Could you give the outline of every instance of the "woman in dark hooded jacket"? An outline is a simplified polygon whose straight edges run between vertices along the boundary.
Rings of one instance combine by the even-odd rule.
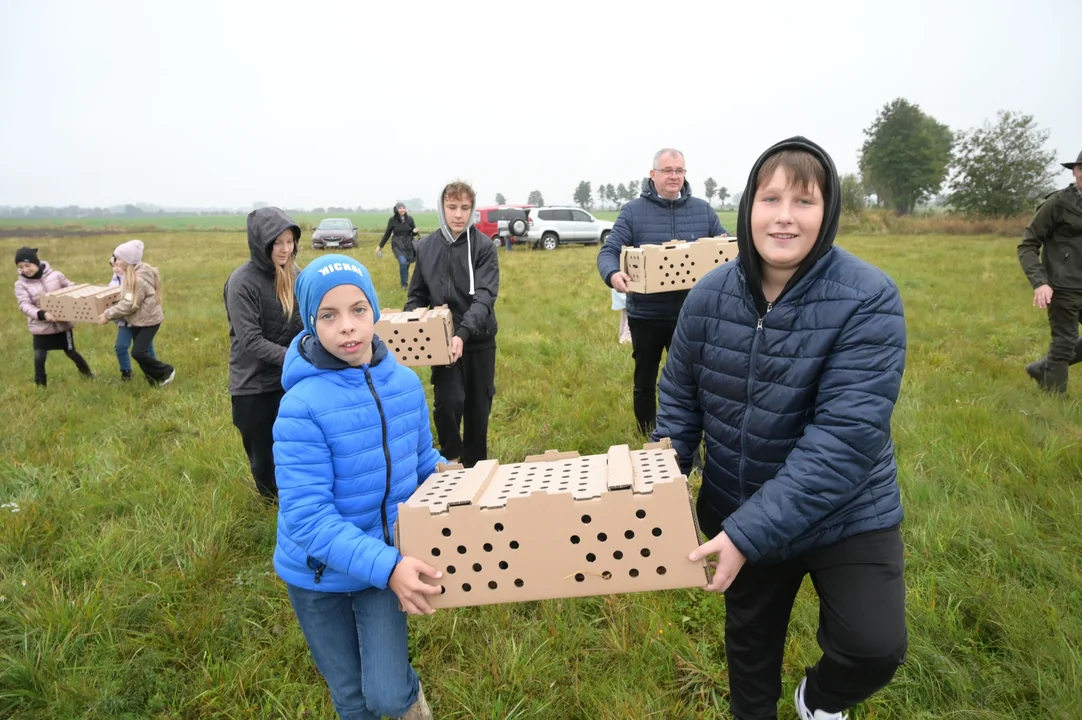
[[[818,641],[823,654],[797,686],[795,702],[800,720],[844,720],[844,712],[888,684],[907,649],[901,501],[890,425],[905,366],[906,326],[898,286],[883,272],[833,244],[840,219],[839,179],[834,164],[822,147],[796,136],[767,149],[752,169],[738,215],[739,260],[710,272],[688,293],[659,386],[660,403],[654,439],[670,438],[686,473],[705,438],[705,459],[697,509],[700,526],[710,540],[691,553],[692,562],[716,554],[715,572],[706,589],[726,594],[725,642],[733,717],[776,718],[789,614],[805,575],[810,575],[820,601]]]
[[[230,330],[229,392],[231,396],[233,421],[240,433],[257,490],[267,499],[276,500],[278,495],[273,454],[273,427],[284,391],[281,376],[287,348],[302,328],[294,293],[294,285],[299,272],[296,259],[300,227],[278,207],[264,207],[249,214],[247,224],[250,259],[232,273],[224,288],[224,297]]]
[[[402,290],[407,289],[409,277],[409,265],[415,262],[416,256],[413,239],[419,232],[412,217],[408,214],[404,203],[397,203],[394,209],[394,213],[388,221],[385,232],[376,251],[377,256],[382,258],[382,250],[388,239],[393,235],[392,250],[400,265],[400,280]]]

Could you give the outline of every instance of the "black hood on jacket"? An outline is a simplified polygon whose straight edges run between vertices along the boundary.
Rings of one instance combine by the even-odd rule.
[[[753,243],[751,225],[751,208],[757,189],[757,175],[768,158],[784,150],[803,150],[815,156],[825,168],[826,186],[822,188],[824,200],[824,214],[819,234],[811,251],[798,267],[779,296],[779,300],[832,248],[839,226],[841,211],[838,174],[831,157],[820,146],[802,136],[795,136],[778,143],[766,150],[755,163],[751,171],[739,205],[737,227],[737,238],[740,262],[758,314],[762,317],[766,312],[767,303],[762,288],[760,257]]]
[[[273,275],[275,271],[274,265],[270,258],[271,249],[278,236],[287,229],[293,228],[295,244],[293,253],[295,258],[301,237],[301,229],[285,212],[276,207],[265,207],[253,211],[248,215],[247,224],[248,242],[253,265],[262,272]]]

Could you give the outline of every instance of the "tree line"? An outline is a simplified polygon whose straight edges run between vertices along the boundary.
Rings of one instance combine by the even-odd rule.
[[[1032,116],[1012,111],[998,111],[996,120],[966,131],[953,131],[903,97],[885,105],[864,132],[865,139],[859,154],[859,173],[845,174],[839,179],[844,212],[859,213],[869,206],[872,197],[876,206],[890,208],[899,215],[908,214],[934,198],[947,209],[972,217],[1010,217],[1032,211],[1036,203],[1052,189],[1057,171],[1055,151],[1045,148],[1050,132],[1037,126]],[[597,184],[597,201],[618,207],[640,195],[640,180],[625,184]],[[573,194],[574,203],[587,210],[595,205],[594,186],[585,180],[579,182]],[[723,208],[731,195],[710,176],[702,183],[708,203],[716,196]],[[535,190],[529,203],[540,205],[541,195]],[[732,196],[732,204],[737,206],[741,195]],[[948,192],[936,197],[946,185]]]

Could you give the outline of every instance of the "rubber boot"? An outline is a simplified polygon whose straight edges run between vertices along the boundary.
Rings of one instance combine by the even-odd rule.
[[[1068,363],[1047,362],[1041,384],[1041,388],[1048,392],[1062,395],[1066,393],[1068,377]]]

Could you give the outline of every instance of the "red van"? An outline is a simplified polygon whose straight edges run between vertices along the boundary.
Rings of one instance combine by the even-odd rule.
[[[491,238],[496,239],[498,234],[499,221],[509,221],[516,218],[521,218],[525,214],[528,225],[532,225],[533,221],[528,210],[537,207],[533,205],[514,205],[507,204],[503,205],[480,207],[475,210],[473,220],[475,226],[482,232]]]

